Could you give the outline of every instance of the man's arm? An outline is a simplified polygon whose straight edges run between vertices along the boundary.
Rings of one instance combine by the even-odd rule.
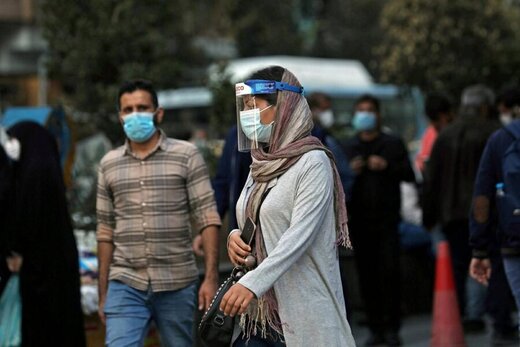
[[[205,277],[199,290],[199,309],[208,308],[215,293],[217,288],[218,274],[218,227],[222,224],[217,211],[214,196],[214,192],[211,186],[207,169],[203,159],[197,149],[193,147],[189,157],[186,181],[186,187],[188,194],[188,198],[190,209],[190,215],[193,225],[194,230],[200,230],[205,262]]]
[[[98,283],[98,292],[99,300],[98,313],[102,322],[105,323],[104,307],[107,293],[109,272],[114,250],[113,238],[113,234],[115,226],[113,200],[110,188],[105,179],[104,173],[101,164],[98,173],[97,197],[96,202],[96,212],[98,224],[97,230],[98,262],[98,270],[99,274]]]
[[[469,244],[472,249],[473,257],[482,259],[489,257],[488,252],[488,248],[494,237],[495,222],[491,219],[493,205],[493,201],[496,190],[495,186],[499,179],[498,175],[502,168],[502,164],[499,159],[501,151],[496,150],[492,137],[488,142],[482,154],[474,185],[473,198],[469,220]]]
[[[213,224],[204,228],[201,232],[202,244],[204,252],[205,276],[199,291],[199,310],[204,310],[208,308],[217,289],[218,283],[218,267],[219,245],[219,228]]]
[[[105,323],[104,307],[108,288],[108,281],[110,265],[112,260],[114,249],[114,244],[110,241],[98,241],[97,245],[98,267],[99,276],[98,279],[98,290],[99,304],[98,313],[100,318],[103,323]]]
[[[472,258],[469,269],[470,276],[486,286],[491,275],[491,263],[489,258],[488,249],[494,235],[492,222],[491,224],[491,201],[495,192],[495,186],[499,178],[499,173],[502,166],[499,157],[497,150],[494,145],[494,136],[487,143],[481,158],[474,186],[474,195],[469,218],[469,244],[472,249]]]

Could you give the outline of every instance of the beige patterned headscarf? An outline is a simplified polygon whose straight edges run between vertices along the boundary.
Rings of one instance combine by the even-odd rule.
[[[317,138],[310,135],[313,126],[312,115],[307,102],[303,95],[289,91],[279,91],[276,104],[277,112],[268,150],[256,149],[251,152],[253,160],[251,167],[251,173],[256,184],[247,203],[246,215],[255,219],[263,195],[266,191],[269,181],[282,175],[306,153],[313,150],[323,150],[330,159],[334,175],[334,189],[337,244],[351,248],[350,240],[348,235],[347,216],[344,193],[333,155]],[[262,336],[266,338],[267,325],[282,335],[282,325],[278,313],[278,306],[274,291],[271,287],[262,297],[257,300],[257,305],[250,305],[246,314],[242,316],[243,327],[247,336],[256,335],[259,327]],[[267,256],[260,223],[256,222],[257,226],[255,241],[255,247],[257,262],[261,263]],[[285,69],[281,82],[296,86],[302,86],[291,72]]]

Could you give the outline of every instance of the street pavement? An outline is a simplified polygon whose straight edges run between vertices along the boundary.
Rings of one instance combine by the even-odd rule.
[[[422,314],[407,317],[403,321],[401,332],[401,336],[404,347],[430,347],[432,319],[430,315]],[[486,331],[482,333],[465,334],[465,340],[468,347],[485,347],[492,346],[491,342],[492,328],[490,321],[486,321],[487,324]],[[366,341],[369,335],[367,327],[353,324],[352,329],[357,346],[362,347]],[[519,347],[520,344],[516,343],[509,345],[501,345],[504,346]],[[442,346],[446,347],[450,346]]]

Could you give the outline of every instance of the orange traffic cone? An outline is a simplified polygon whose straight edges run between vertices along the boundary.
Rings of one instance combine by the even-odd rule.
[[[434,302],[431,347],[466,347],[456,294],[449,245],[447,241],[443,241],[438,244],[436,267]]]

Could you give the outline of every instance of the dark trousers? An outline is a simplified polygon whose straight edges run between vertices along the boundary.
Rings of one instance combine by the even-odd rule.
[[[465,311],[466,295],[466,281],[468,274],[471,257],[471,250],[469,246],[469,228],[467,219],[458,221],[451,222],[443,226],[443,233],[449,243],[456,289],[457,296],[460,313],[462,317]]]
[[[279,334],[273,329],[267,325],[267,337],[263,338],[258,335],[253,335],[248,338],[244,333],[241,333],[238,339],[233,343],[233,347],[286,347],[283,336]],[[260,331],[261,327],[257,327]]]
[[[361,292],[363,299],[369,327],[372,332],[377,334],[387,331],[398,333],[400,327],[401,319],[400,306],[401,302],[400,279],[400,251],[398,231],[398,223],[375,219],[370,221],[356,221],[350,224],[350,233],[354,250]]]
[[[486,306],[487,310],[493,319],[494,330],[498,332],[505,333],[511,332],[514,328],[514,325],[511,316],[514,306],[515,306],[513,297],[505,272],[501,256],[498,250],[495,250],[490,253],[491,257],[492,269],[491,277],[490,277],[486,299]]]
[[[491,248],[490,256],[492,265],[492,270],[486,297],[486,309],[493,319],[494,329],[501,332],[506,332],[510,330],[512,325],[511,315],[513,306],[512,295],[505,274],[501,258],[498,249],[498,245],[494,244]],[[467,219],[446,224],[443,228],[443,232],[450,246],[457,296],[461,315],[465,313],[466,291],[466,279],[468,275],[470,260],[471,262],[471,249],[469,245],[469,229]]]

